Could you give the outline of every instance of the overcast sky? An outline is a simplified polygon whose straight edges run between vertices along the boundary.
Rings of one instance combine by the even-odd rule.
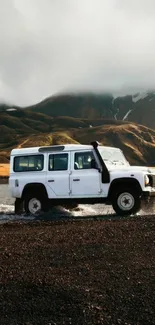
[[[122,92],[147,88],[155,88],[155,0],[0,0],[0,100],[24,106],[36,103],[48,96],[61,92],[72,91],[109,91]]]

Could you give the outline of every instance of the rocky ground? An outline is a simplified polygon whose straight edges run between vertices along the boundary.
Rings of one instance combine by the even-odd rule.
[[[31,221],[27,222],[22,221],[0,224],[0,325],[23,325],[61,325],[65,324],[84,325],[93,325],[97,324],[108,325],[142,325],[155,324],[155,298],[154,294],[155,284],[155,218],[150,216],[106,220],[102,219],[86,220]]]

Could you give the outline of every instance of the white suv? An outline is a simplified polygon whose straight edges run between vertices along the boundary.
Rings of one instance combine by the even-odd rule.
[[[141,208],[142,202],[145,202],[144,206],[151,204],[151,198],[155,196],[155,175],[148,167],[138,167],[130,166],[120,149],[111,147],[101,146],[96,141],[88,145],[73,144],[44,147],[38,147],[17,149],[12,150],[10,160],[10,174],[9,183],[12,197],[16,198],[15,203],[15,213],[19,213],[22,205],[26,213],[35,215],[48,210],[50,207],[58,205],[71,206],[81,203],[91,204],[100,203],[111,205],[118,215],[129,215],[138,212]]]

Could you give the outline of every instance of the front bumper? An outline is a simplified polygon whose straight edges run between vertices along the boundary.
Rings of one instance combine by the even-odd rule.
[[[143,191],[142,194],[141,198],[144,199],[151,198],[155,198],[155,190],[151,190],[153,191]]]

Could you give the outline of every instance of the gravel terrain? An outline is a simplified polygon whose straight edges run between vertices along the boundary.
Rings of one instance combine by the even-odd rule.
[[[155,303],[154,291],[155,287],[155,217],[140,217],[112,220],[82,220],[50,221],[12,222],[1,224],[0,229],[0,324],[12,325],[17,324],[35,325],[40,324],[75,324],[103,324],[107,325],[118,324],[126,325],[133,324],[142,325],[155,324],[155,313],[154,309]]]
[[[107,210],[100,206],[81,206],[78,211],[69,211],[58,209],[37,219],[14,216],[12,203],[6,194],[4,186],[0,196],[0,321],[0,325],[61,325],[65,324],[84,325],[144,325],[155,324],[155,299],[154,295],[155,285],[155,218],[153,214],[149,216],[144,215],[122,218],[116,217],[112,210]]]

